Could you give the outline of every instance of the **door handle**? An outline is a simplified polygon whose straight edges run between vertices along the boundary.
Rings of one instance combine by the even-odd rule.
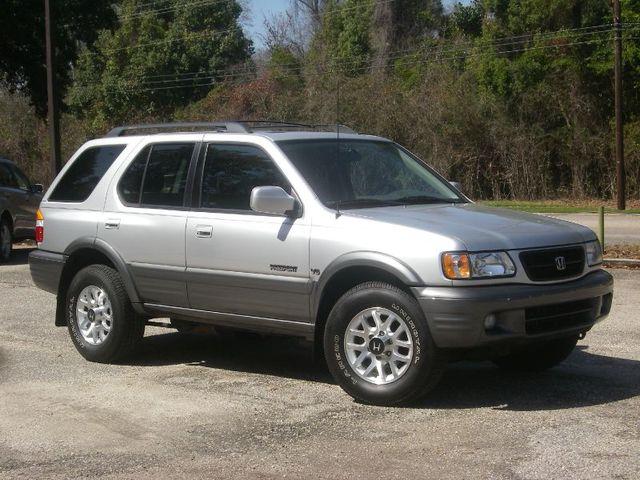
[[[104,225],[105,227],[105,229],[119,229],[120,222],[121,221],[117,219],[115,220],[107,220]]]
[[[199,226],[196,226],[196,231],[195,233],[196,237],[201,238],[211,238],[212,236],[212,230],[213,230],[212,226],[201,225],[197,225]]]

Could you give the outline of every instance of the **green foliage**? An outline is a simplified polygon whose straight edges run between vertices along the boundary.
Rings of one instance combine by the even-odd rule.
[[[43,0],[3,0],[0,18],[0,83],[12,91],[18,91],[29,98],[40,118],[46,115],[47,107],[44,6]],[[89,2],[82,0],[56,0],[51,2],[53,18],[53,33],[56,46],[56,77],[62,96],[71,81],[69,65],[75,62],[80,44],[91,45],[95,39],[99,30],[112,27],[115,23],[115,14],[109,2]]]
[[[371,17],[373,10],[373,0],[346,0],[342,2],[332,0],[327,3],[322,20],[322,26],[314,43],[314,49],[321,51],[314,54],[319,58],[325,58],[333,70],[346,74],[354,75],[366,65],[371,53],[370,33],[371,25]]]
[[[98,129],[137,117],[163,117],[170,114],[176,107],[183,106],[205,96],[212,84],[221,79],[230,67],[246,61],[251,53],[251,45],[244,35],[238,21],[241,9],[235,0],[199,5],[172,0],[168,4],[174,8],[158,15],[139,8],[140,0],[124,0],[121,5],[121,24],[113,31],[102,31],[93,48],[83,50],[75,72],[75,82],[69,96],[69,103],[79,115],[87,116],[93,120],[94,128]]]
[[[223,77],[229,67],[246,61],[251,48],[238,26],[239,6],[234,0],[193,5],[175,0],[167,0],[179,7],[158,15],[140,12],[140,1],[121,0],[119,10],[122,20],[116,29],[101,31],[95,44],[85,50],[73,68],[75,84],[68,98],[76,117],[64,117],[66,152],[87,136],[116,123],[163,119],[262,118],[320,123],[340,121],[361,131],[386,136],[407,146],[452,180],[462,181],[465,192],[476,198],[551,198],[610,197],[614,188],[612,73],[613,58],[610,5],[600,0],[480,0],[456,5],[445,15],[440,0],[330,0],[319,2],[319,19],[306,47],[292,50],[290,42],[272,43],[262,60],[241,79]],[[630,194],[640,198],[640,16],[640,0],[622,0],[623,20],[630,23],[624,33],[624,83],[626,159]],[[27,107],[7,100],[8,112],[0,141],[0,151],[20,152],[21,138],[31,125],[9,120]],[[28,158],[46,154],[41,140]],[[211,30],[224,30],[226,34],[213,36]],[[200,75],[175,76],[198,71]]]
[[[485,13],[485,9],[482,0],[474,0],[469,4],[456,3],[449,18],[449,25],[450,33],[454,35],[459,34],[474,37],[479,36],[482,32],[483,21]]]

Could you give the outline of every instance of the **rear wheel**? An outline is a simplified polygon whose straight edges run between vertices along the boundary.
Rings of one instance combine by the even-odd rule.
[[[75,347],[85,359],[96,362],[109,363],[121,360],[133,352],[143,336],[145,324],[143,319],[134,311],[122,281],[117,271],[105,265],[92,265],[79,271],[73,279],[69,287],[67,297],[67,320],[69,332]]]
[[[13,243],[13,239],[12,232],[10,224],[6,219],[2,219],[0,223],[0,262],[5,262],[9,260],[11,256]]]
[[[437,384],[444,369],[444,359],[434,344],[422,311],[414,298],[396,287],[382,282],[369,282],[357,286],[342,296],[335,305],[328,318],[324,338],[324,350],[328,367],[335,379],[344,390],[359,401],[380,405],[396,405],[411,402],[423,396]]]
[[[574,350],[578,340],[578,336],[572,336],[538,343],[512,353],[506,356],[494,359],[494,363],[499,367],[505,370],[527,372],[537,372],[546,370],[559,364],[567,358]]]

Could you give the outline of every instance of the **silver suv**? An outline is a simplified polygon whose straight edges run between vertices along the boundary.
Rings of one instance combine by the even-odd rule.
[[[263,122],[224,122],[207,124],[174,124],[121,127],[80,147],[48,190],[38,213],[39,248],[30,255],[31,274],[36,285],[57,295],[56,326],[67,325],[74,345],[88,361],[114,362],[133,352],[151,318],[171,318],[171,325],[180,330],[195,324],[308,338],[323,354],[336,382],[353,397],[367,403],[390,405],[413,401],[435,386],[447,361],[469,357],[491,359],[500,367],[523,372],[547,369],[563,361],[595,323],[608,316],[612,301],[612,277],[601,268],[602,251],[591,229],[549,218],[476,205],[425,163],[400,146],[384,138],[358,134],[342,126],[332,128]]]

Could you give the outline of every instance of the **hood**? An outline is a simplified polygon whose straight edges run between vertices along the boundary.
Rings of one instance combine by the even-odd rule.
[[[455,239],[464,244],[469,251],[525,249],[585,242],[596,239],[594,232],[588,228],[577,224],[540,215],[525,213],[507,209],[487,207],[469,203],[463,204],[395,206],[389,207],[345,210],[342,214],[423,230]]]

